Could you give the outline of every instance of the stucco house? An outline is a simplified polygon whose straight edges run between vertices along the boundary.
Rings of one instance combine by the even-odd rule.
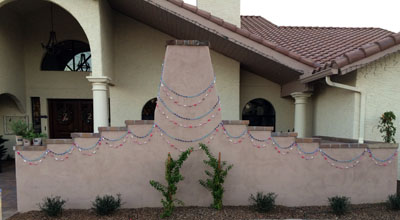
[[[398,144],[373,143],[366,140],[381,140],[377,127],[378,119],[385,110],[400,114],[398,78],[396,74],[400,69],[400,34],[377,28],[280,27],[260,16],[240,16],[240,0],[197,0],[197,7],[174,0],[0,0],[0,125],[0,134],[11,140],[7,145],[10,154],[15,156],[17,203],[18,211],[23,212],[38,209],[37,203],[48,195],[59,195],[68,201],[66,208],[76,209],[89,208],[96,195],[123,193],[126,208],[160,207],[160,194],[149,185],[149,180],[156,180],[165,175],[165,160],[168,153],[174,157],[193,146],[193,154],[182,170],[186,180],[180,187],[179,196],[190,206],[208,206],[211,197],[198,182],[204,175],[203,155],[197,143],[204,142],[213,151],[234,165],[225,184],[226,194],[224,204],[238,206],[248,205],[248,196],[255,192],[275,192],[280,195],[277,204],[292,206],[327,204],[327,198],[337,195],[350,196],[354,204],[384,202],[388,195],[396,193]],[[50,139],[42,146],[16,146],[9,124],[17,120],[27,120],[37,132],[47,133]]]
[[[50,138],[66,138],[73,132],[96,132],[99,126],[122,126],[127,119],[152,119],[165,49],[165,41],[172,39],[194,39],[210,41],[211,55],[222,106],[222,118],[229,120],[250,120],[250,125],[274,126],[275,131],[296,131],[300,137],[322,136],[355,139],[361,143],[365,140],[381,140],[377,127],[379,116],[387,110],[400,114],[399,78],[400,64],[400,34],[377,28],[293,27],[278,26],[259,16],[240,16],[240,0],[215,1],[211,0],[198,0],[197,7],[175,0],[98,0],[94,1],[78,0],[0,0],[0,134],[13,141],[9,128],[10,121],[26,117],[36,130],[47,133]],[[14,142],[10,141],[8,145],[11,155]]]

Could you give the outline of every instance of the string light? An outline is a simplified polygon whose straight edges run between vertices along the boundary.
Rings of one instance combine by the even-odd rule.
[[[176,105],[182,107],[190,108],[199,106],[202,103],[206,100],[206,97],[208,97],[214,87],[213,85],[210,89],[209,88],[207,93],[205,93],[204,97],[199,100],[193,104],[183,104],[177,99],[170,95],[170,94],[165,87],[161,83],[161,90],[164,91],[165,94],[168,98],[170,100]]]
[[[297,148],[298,151],[301,158],[307,160],[315,159],[315,157],[319,152],[323,159],[331,166],[342,170],[353,168],[359,165],[361,160],[367,152],[372,161],[379,166],[388,166],[398,154],[398,150],[385,159],[380,159],[375,156],[369,148],[365,148],[362,153],[353,158],[346,160],[339,160],[330,155],[319,147],[312,151],[306,151],[295,141],[290,145],[283,147],[272,137],[264,139],[255,139],[253,135],[246,129],[239,136],[232,136],[226,129],[222,122],[220,124],[207,134],[199,138],[191,140],[183,139],[174,137],[166,132],[156,124],[153,125],[149,132],[145,135],[139,136],[129,131],[118,138],[114,139],[102,137],[94,144],[88,147],[83,147],[75,143],[64,152],[58,153],[48,149],[42,153],[39,157],[31,159],[27,158],[19,151],[17,151],[17,155],[21,157],[22,160],[30,165],[37,165],[43,161],[49,155],[54,158],[55,161],[59,161],[61,162],[67,160],[74,150],[77,149],[85,156],[92,156],[97,153],[103,141],[112,148],[118,149],[131,139],[133,143],[140,145],[149,143],[155,132],[154,127],[160,132],[160,136],[170,147],[179,151],[185,151],[185,149],[180,148],[165,137],[167,137],[175,141],[186,143],[192,143],[199,142],[204,140],[209,145],[214,139],[220,128],[223,128],[223,133],[228,140],[229,143],[236,144],[242,143],[245,138],[244,134],[248,134],[247,136],[250,140],[253,146],[257,148],[265,148],[270,144],[279,154],[284,155],[288,154],[293,148]],[[125,142],[114,145],[109,145],[110,142],[122,141]],[[139,139],[146,139],[140,143]],[[263,144],[256,144],[253,142],[258,142]],[[199,147],[196,151],[200,150]]]
[[[210,118],[209,118],[205,121],[198,124],[193,123],[191,124],[183,124],[173,120],[163,111],[162,111],[160,107],[156,108],[162,116],[164,116],[165,119],[171,123],[177,126],[185,128],[196,128],[201,127],[209,123],[216,118],[216,115],[220,112],[218,111],[214,114],[212,114]]]
[[[203,118],[210,114],[217,108],[220,103],[220,101],[219,96],[217,102],[215,104],[209,111],[204,114],[203,115],[192,118],[185,117],[178,114],[170,109],[166,104],[163,99],[162,100],[160,96],[158,96],[158,101],[160,101],[164,107],[166,109],[172,114],[177,117],[184,120],[198,120]],[[161,107],[157,104],[156,107],[157,108]],[[221,109],[219,106],[218,111],[221,111]]]

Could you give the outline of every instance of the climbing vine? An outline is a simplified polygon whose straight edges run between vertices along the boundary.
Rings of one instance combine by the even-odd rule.
[[[201,149],[205,152],[209,159],[204,161],[204,163],[212,168],[212,172],[205,170],[205,173],[209,178],[205,180],[199,180],[200,184],[210,191],[213,197],[213,202],[212,207],[218,210],[221,210],[223,206],[222,199],[223,199],[224,189],[223,185],[228,172],[234,165],[227,165],[227,161],[221,161],[221,155],[219,152],[219,157],[218,159],[214,157],[205,144],[199,143]]]
[[[161,218],[163,218],[171,216],[173,211],[175,207],[175,203],[183,205],[183,202],[173,197],[177,191],[177,184],[185,178],[180,174],[180,169],[183,163],[188,157],[193,150],[193,148],[189,148],[189,149],[181,153],[181,154],[177,160],[174,160],[168,152],[168,157],[165,164],[165,177],[167,184],[166,186],[156,181],[152,180],[150,181],[150,185],[154,187],[157,190],[161,192],[164,198],[160,200],[164,208]]]

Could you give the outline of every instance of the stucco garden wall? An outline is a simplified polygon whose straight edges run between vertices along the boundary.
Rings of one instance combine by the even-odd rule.
[[[288,155],[279,155],[272,145],[260,149],[253,146],[250,140],[246,137],[241,144],[232,144],[220,130],[209,145],[213,154],[222,153],[222,159],[234,165],[227,177],[225,184],[224,205],[248,205],[249,196],[259,191],[278,193],[277,204],[292,206],[327,205],[328,197],[339,195],[350,196],[353,204],[385,202],[388,195],[396,192],[396,182],[397,164],[396,160],[384,167],[378,166],[366,156],[360,160],[360,164],[353,169],[338,169],[330,165],[319,154],[312,160],[304,160],[296,152],[296,148]],[[58,195],[67,200],[66,208],[90,209],[91,203],[97,195],[121,193],[125,208],[150,207],[161,207],[161,194],[149,185],[149,180],[157,180],[164,184],[165,162],[169,151],[175,159],[180,152],[168,146],[156,128],[151,139],[146,145],[138,145],[128,138],[126,142],[108,142],[112,147],[117,145],[118,149],[110,148],[104,140],[95,155],[90,151],[82,151],[74,150],[65,161],[57,161],[50,155],[36,166],[31,166],[16,155],[18,211],[23,212],[38,209],[37,203],[47,196]],[[182,172],[185,179],[179,183],[177,197],[185,202],[185,206],[208,206],[213,201],[210,193],[199,184],[197,180],[206,178],[204,171],[207,167],[202,163],[206,156],[200,151],[194,151],[183,165]],[[335,148],[322,148],[332,156],[339,159],[350,159],[363,152],[363,148]],[[56,152],[63,152],[71,147],[72,142],[60,142],[60,144],[49,144],[48,148]],[[138,135],[145,135],[152,126],[148,125],[130,125],[129,128]],[[73,141],[82,147],[89,147],[97,142],[98,138],[78,138]],[[373,153],[380,158],[386,158],[395,151],[391,149],[372,149]],[[245,129],[245,125],[227,125],[227,130],[233,135],[238,135]],[[19,152],[28,158],[35,158],[42,155],[43,149],[34,151],[27,150]],[[276,137],[275,140],[282,146],[287,146],[296,140],[292,137]],[[101,134],[108,138],[118,138],[127,131],[105,131]],[[307,151],[313,151],[319,143],[302,143],[298,140],[300,146]],[[250,132],[258,138],[269,137],[268,132]],[[188,148],[186,144],[178,143],[177,148]],[[139,140],[142,144],[148,138]],[[66,156],[57,156],[61,159]]]
[[[165,34],[126,16],[116,13],[114,19],[114,66],[115,78],[113,82],[116,86],[110,87],[111,115],[111,126],[119,126],[123,125],[126,119],[141,119],[142,108],[150,99],[155,98],[157,94],[165,51],[165,41],[175,38]],[[241,112],[239,105],[240,95],[240,67],[239,63],[218,53],[211,51],[211,56],[214,70],[218,86],[218,92],[221,98],[222,112],[223,118],[232,120],[239,119]]]
[[[330,87],[323,81],[315,85],[313,95],[311,96],[313,109],[313,136],[326,136],[346,138],[356,139],[358,138],[359,110],[359,95],[353,92],[342,89]],[[354,73],[350,73],[339,78],[332,78],[332,81],[341,83],[355,87],[356,77]]]
[[[294,128],[294,101],[290,98],[283,98],[280,96],[281,92],[281,86],[255,74],[247,71],[242,70],[240,76],[240,108],[241,114],[246,104],[250,101],[257,98],[262,98],[268,101],[272,104],[275,109],[276,115],[276,131],[281,131],[285,132]]]

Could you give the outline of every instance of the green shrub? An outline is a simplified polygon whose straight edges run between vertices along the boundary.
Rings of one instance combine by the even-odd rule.
[[[35,137],[35,133],[33,129],[34,128],[30,128],[21,136],[25,139],[30,140],[32,141]]]
[[[29,128],[28,124],[25,121],[21,120],[17,120],[19,121],[15,121],[11,123],[11,129],[15,135],[20,136],[24,136],[27,132]]]
[[[400,195],[396,194],[392,195],[389,195],[388,198],[387,202],[388,208],[392,209],[393,210],[400,210]]]
[[[393,123],[396,118],[395,114],[391,111],[387,112],[384,112],[380,118],[378,127],[380,132],[382,133],[382,137],[385,142],[388,143],[396,143],[394,136],[395,136],[396,132],[396,128]]]
[[[218,159],[213,156],[210,152],[207,146],[201,143],[200,144],[200,148],[205,152],[209,159],[210,160],[204,160],[204,163],[212,168],[212,172],[205,170],[206,175],[211,178],[204,180],[199,180],[200,184],[210,191],[213,197],[213,202],[212,207],[218,210],[221,210],[223,206],[222,202],[224,190],[223,186],[224,182],[229,170],[233,167],[233,165],[227,165],[227,161],[220,161],[220,155]]]
[[[164,198],[160,200],[164,208],[161,218],[163,218],[171,216],[173,211],[175,207],[175,203],[182,204],[183,206],[183,202],[173,197],[176,193],[177,189],[177,184],[185,178],[180,174],[180,169],[183,163],[188,157],[193,150],[193,148],[189,148],[189,149],[183,152],[182,153],[177,160],[173,160],[169,152],[165,165],[166,169],[165,174],[165,178],[167,183],[167,187],[158,182],[153,180],[150,181],[150,185],[154,187],[157,190],[161,192]]]
[[[62,199],[61,198],[60,196],[56,196],[54,197],[47,197],[43,199],[43,203],[40,203],[39,206],[40,210],[44,212],[47,216],[54,217],[60,216],[61,215],[63,210],[63,206],[65,205],[66,201]]]
[[[334,196],[336,197],[332,197],[328,198],[329,203],[332,210],[334,214],[338,215],[342,215],[346,213],[349,210],[350,206],[350,199],[349,197],[341,196]]]
[[[119,194],[117,194],[117,198],[111,195],[105,195],[101,197],[99,196],[98,195],[93,203],[92,201],[92,211],[93,209],[96,213],[97,214],[102,216],[107,215],[113,214],[116,210],[120,208],[122,204],[121,195]]]
[[[256,211],[261,212],[268,212],[272,210],[275,206],[275,200],[277,196],[275,193],[269,193],[265,195],[263,192],[257,192],[256,196],[255,197],[252,193],[249,199],[252,205]]]

